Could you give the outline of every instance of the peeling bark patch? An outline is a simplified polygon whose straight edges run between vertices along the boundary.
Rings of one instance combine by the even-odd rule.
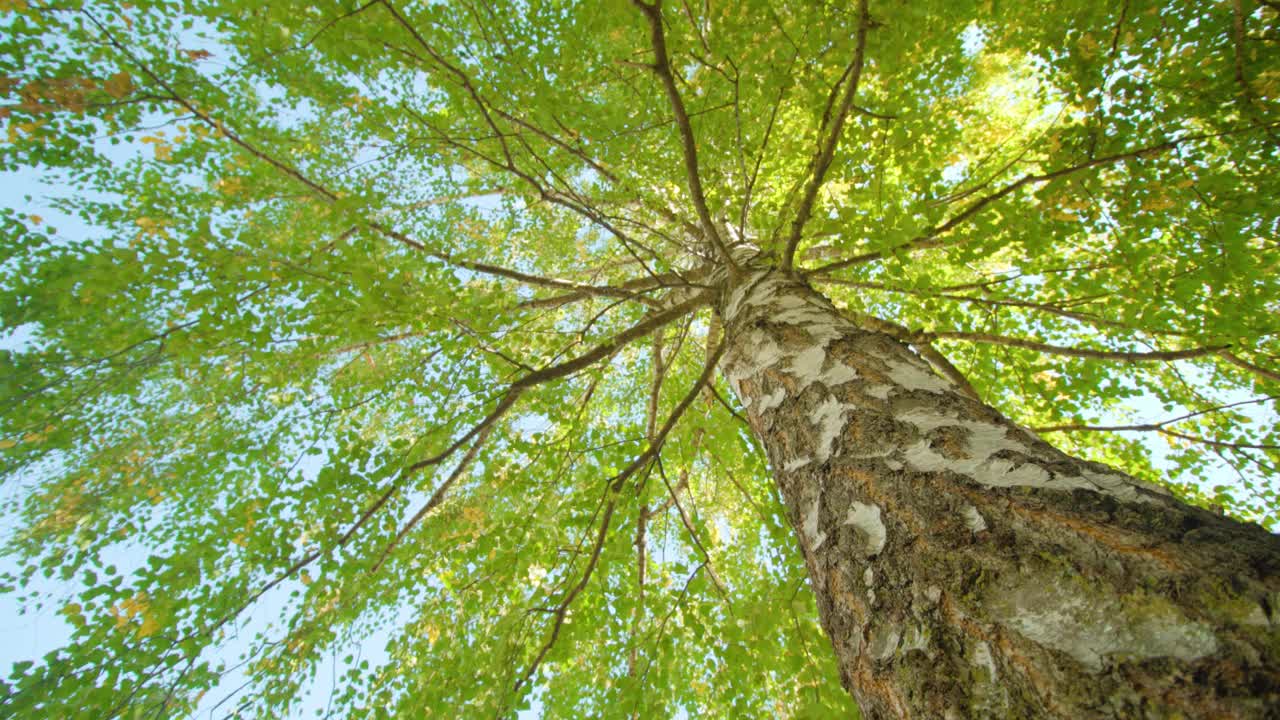
[[[998,675],[998,670],[991,652],[990,646],[984,641],[977,641],[973,647],[972,652],[972,660],[973,664],[982,669],[986,675],[984,679],[988,682],[994,681]]]
[[[1083,472],[1083,477],[1102,487],[1127,487],[1135,484],[1149,491],[1172,498],[1172,494],[1168,489],[1153,483],[1147,482],[1135,477],[1128,477],[1119,473],[1111,472],[1097,472],[1087,470]]]
[[[936,472],[948,471],[967,477],[981,484],[993,487],[1055,487],[1059,489],[1087,488],[1094,491],[1097,487],[1084,480],[1074,483],[1052,483],[1053,479],[1047,471],[1033,463],[1015,464],[1008,459],[991,457],[997,450],[976,450],[970,457],[959,459],[949,458],[933,449],[926,439],[904,448],[903,458],[907,464],[917,471]]]
[[[1092,672],[1101,672],[1107,659],[1173,657],[1186,662],[1217,652],[1218,642],[1208,625],[1187,619],[1179,609],[1161,597],[1139,593],[1117,596],[1106,590],[1092,590],[1079,578],[1045,577],[1041,574],[1023,578],[1018,583],[991,593],[989,608],[993,618],[1029,640],[1069,655]]]
[[[837,362],[833,362],[831,367],[824,371],[821,381],[829,387],[835,387],[851,381],[857,378],[857,374],[855,370],[847,366]]]
[[[755,378],[760,372],[771,367],[786,357],[782,349],[770,335],[762,330],[753,328],[743,338],[741,351],[734,353],[734,360],[727,368],[726,374],[731,384],[740,397],[750,396],[742,391],[742,381]]]
[[[858,375],[854,369],[834,359],[829,360],[828,355],[821,347],[811,346],[796,354],[792,359],[787,371],[797,379],[801,390],[815,383],[820,382],[829,388],[833,388],[856,379]]]
[[[805,378],[812,382],[822,375],[822,366],[827,360],[827,352],[819,347],[811,346],[805,348],[791,358],[791,374],[798,378]]]
[[[897,415],[896,419],[914,425],[923,439],[903,449],[903,459],[917,471],[938,472],[953,472],[990,487],[1036,487],[1068,491],[1078,489],[1107,494],[1127,502],[1152,502],[1153,498],[1140,493],[1135,485],[1118,473],[1104,473],[1085,470],[1078,474],[1052,473],[1041,466],[1043,451],[1016,437],[1010,428],[996,423],[953,417],[928,408],[913,408]],[[933,432],[944,429],[951,433],[963,433],[966,437],[966,456],[961,457],[935,447],[937,440]],[[1024,460],[1020,462],[1009,459],[1009,455]]]
[[[817,431],[817,437],[815,445],[815,457],[820,462],[824,462],[830,458],[836,441],[845,427],[845,407],[833,397],[827,396],[813,411],[810,418]]]
[[[793,357],[788,371],[803,382],[807,380],[806,385],[819,379],[822,374],[822,369],[827,355],[821,347],[811,346],[801,351]]]
[[[786,462],[783,466],[783,471],[790,472],[799,469],[813,462],[813,457],[805,455],[794,458]]]
[[[1258,605],[1254,605],[1248,615],[1240,621],[1241,624],[1264,628],[1269,627],[1270,623],[1262,608]]]
[[[811,547],[811,551],[817,551],[825,541],[827,534],[820,529],[820,503],[816,498],[809,506],[805,514],[803,524],[804,533],[809,540]]]
[[[759,404],[755,407],[756,412],[761,413],[779,406],[786,399],[787,395],[785,388],[779,387],[771,392],[760,397]],[[744,397],[744,407],[747,407],[746,400]]]
[[[902,638],[899,648],[900,654],[906,654],[912,651],[925,651],[928,647],[928,635],[918,626],[913,625],[908,627]]]
[[[810,304],[803,299],[792,296],[782,296],[774,304],[775,313],[768,318],[771,322],[801,327],[807,332],[820,347],[824,347],[851,329],[851,325],[834,320],[832,311]]]
[[[956,387],[939,377],[922,361],[906,361],[895,358],[883,358],[888,365],[890,378],[902,389],[909,391],[917,390],[935,393],[956,393]]]
[[[850,507],[844,524],[851,525],[859,532],[863,542],[862,553],[869,558],[875,556],[883,551],[887,538],[886,528],[882,521],[880,507],[875,505],[861,503],[854,501]]]
[[[872,631],[868,649],[872,657],[878,660],[885,660],[893,656],[899,645],[901,633],[896,624],[886,622],[881,624]]]
[[[864,388],[863,392],[867,395],[878,400],[887,401],[895,388],[893,385],[872,385]]]
[[[753,274],[735,288],[730,294],[723,313],[726,324],[733,322],[746,307],[763,304],[773,297],[778,286],[782,284],[782,279],[767,269]]]
[[[820,384],[831,389],[857,379],[860,375],[854,368],[827,354],[826,346],[856,329],[831,308],[794,293],[808,289],[788,286],[794,282],[782,276],[758,273],[731,291],[724,313],[726,324],[733,323],[741,327],[740,339],[725,358],[724,373],[746,408],[762,413],[781,406],[786,399],[796,397],[811,385]],[[762,397],[751,391],[747,384],[758,379],[762,373],[772,375],[783,386]]]
[[[879,386],[891,387],[893,382],[888,373],[887,364],[877,358],[861,354],[841,343],[830,349],[830,353],[834,360],[848,367],[868,383]]]
[[[985,531],[988,527],[985,520],[976,507],[967,504],[962,511],[962,515],[966,525],[972,532],[976,534]]]

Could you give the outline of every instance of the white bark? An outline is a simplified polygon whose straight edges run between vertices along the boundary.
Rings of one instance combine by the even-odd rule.
[[[861,330],[796,276],[770,268],[751,267],[731,284],[720,304],[728,347],[721,366],[767,451],[797,536],[845,682],[868,717],[1269,717],[1280,704],[1280,543],[1265,531],[1183,505],[1163,490],[1103,466],[1069,457],[965,394],[902,344],[887,336]]]

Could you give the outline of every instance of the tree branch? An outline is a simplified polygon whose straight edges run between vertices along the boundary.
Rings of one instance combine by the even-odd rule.
[[[1244,360],[1230,352],[1224,350],[1218,355],[1230,363],[1249,371],[1259,376],[1274,382],[1280,383],[1280,373],[1257,365]]]
[[[491,423],[478,433],[470,448],[444,482],[439,486],[428,500],[398,532],[369,570],[370,575],[376,573],[401,541],[429,512],[442,503],[448,491],[463,474],[468,470],[485,441],[495,426]]]
[[[453,452],[498,420],[524,392],[536,385],[571,375],[612,355],[629,343],[646,335],[706,303],[709,296],[701,294],[667,310],[650,314],[646,319],[596,346],[591,350],[571,360],[530,373],[512,383],[489,415],[471,430],[453,443],[441,454],[413,464],[406,469],[410,471],[439,462],[442,455]]]
[[[1033,432],[1041,433],[1060,432],[1134,432],[1153,431],[1167,436],[1220,448],[1274,450],[1280,449],[1280,445],[1264,444],[1237,443],[1212,439],[1168,429],[1168,426],[1204,415],[1221,412],[1232,408],[1276,400],[1278,396],[1265,397],[1236,402],[1189,413],[1160,422],[1105,426],[1076,423],[1030,428]]]
[[[880,282],[847,280],[840,278],[814,278],[814,282],[903,294],[926,298],[937,298],[991,307],[1009,307],[1043,312],[1099,327],[1118,328],[1158,335],[1186,337],[1188,333],[1170,330],[1138,329],[1124,323],[1087,313],[1070,310],[1055,304],[1009,298],[979,297],[945,292],[946,288],[919,289],[899,287]],[[1074,304],[1086,303],[1108,296],[1098,295],[1071,299],[1064,301]]]
[[[415,114],[415,118],[441,137],[451,146],[468,153],[499,169],[511,173],[532,187],[543,200],[566,208],[605,229],[617,238],[630,253],[634,241],[604,218],[598,210],[579,196],[567,182],[561,182],[569,191],[569,196],[554,189],[548,190],[533,175],[517,166],[506,137],[512,133],[505,133],[497,126],[488,104],[463,70],[449,62],[431,46],[416,28],[386,0],[379,0],[392,15],[394,20],[412,36],[414,40],[429,56],[430,62],[413,52],[385,43],[390,48],[430,66],[437,66],[456,79],[478,110],[499,144],[503,160],[496,159],[474,148],[456,141],[437,129]],[[532,125],[511,115],[494,109],[499,115],[532,131]],[[566,144],[538,128],[535,133],[567,149]],[[598,167],[594,161],[578,151],[571,151],[594,168]],[[541,158],[516,134],[531,156],[543,163]],[[611,179],[613,175],[600,166],[597,170]]]
[[[1101,350],[1054,345],[1033,340],[986,333],[975,333],[954,331],[916,333],[915,337],[931,339],[960,340],[987,344],[993,344],[1034,350],[1042,353],[1082,358],[1128,362],[1146,362],[1180,360],[1215,355],[1230,347],[1226,345],[1213,346],[1180,350],[1139,352]]]
[[[689,192],[704,233],[726,264],[733,270],[737,269],[736,261],[731,256],[712,219],[702,186],[698,163],[696,142],[688,115],[672,74],[662,21],[660,0],[650,4],[637,0],[631,0],[647,18],[651,29],[651,42],[655,55],[655,62],[649,67],[660,79],[674,115],[681,140]]]
[[[727,605],[732,609],[732,601],[727,589],[713,568],[710,556],[697,534],[687,514],[679,500],[675,488],[669,483],[659,454],[657,461],[660,476],[672,502],[677,509],[677,512],[683,526],[690,535],[693,543],[701,553],[707,566],[708,572],[717,590]]]
[[[429,255],[450,264],[480,273],[508,278],[527,285],[573,291],[581,296],[609,297],[634,300],[652,306],[655,302],[623,287],[593,285],[550,277],[536,275],[487,263],[460,259],[455,254],[433,251],[423,247],[423,251]],[[390,237],[397,238],[404,237],[400,232],[379,227],[377,229]]]
[[[339,197],[336,193],[309,178],[296,168],[273,157],[246,140],[240,135],[178,94],[174,89],[131,53],[86,9],[85,14],[104,34],[112,45],[125,54],[154,82],[170,94],[168,99],[185,108],[203,123],[214,129],[253,156],[291,177],[318,195],[327,203],[334,203]],[[368,227],[404,245],[447,263],[477,272],[505,277],[532,285],[572,290],[586,294],[648,301],[624,290],[580,284],[554,278],[547,278],[487,263],[463,260],[449,253],[434,250],[396,230],[374,220],[365,220]],[[403,23],[403,19],[385,0],[377,0],[388,7],[395,17]]]
[[[976,215],[986,207],[1028,185],[1046,182],[1078,172],[1131,159],[1162,154],[1185,143],[1259,129],[1254,126],[1216,133],[1190,135],[1141,148],[1087,161],[1076,165],[1040,174],[1029,174],[972,203],[957,215],[916,237],[886,249],[869,252],[828,264],[805,272],[805,276],[821,276],[855,265],[876,261],[892,255],[939,247],[947,244],[941,237]]]
[[[1057,432],[1079,430],[1154,430],[1197,417],[1247,405],[1258,404],[1278,399],[1280,396],[1273,395],[1254,399],[1239,401],[1189,413],[1155,423],[1148,423],[1114,426],[1093,426],[1082,424],[1067,424],[1029,428],[1035,432]]]
[[[553,612],[555,616],[550,634],[531,664],[516,682],[513,688],[513,693],[518,693],[530,680],[557,639],[570,605],[587,585],[598,563],[616,505],[616,497],[628,479],[654,459],[660,451],[668,434],[694,400],[701,392],[703,386],[709,383],[716,369],[716,364],[724,349],[722,342],[713,354],[711,361],[707,363],[695,384],[674,409],[655,436],[650,440],[649,447],[620,472],[608,481],[607,490],[608,497],[600,527],[586,568],[581,578],[568,592]]]
[[[791,270],[794,264],[795,255],[804,227],[811,215],[816,198],[831,164],[856,93],[863,69],[867,33],[870,23],[867,0],[859,0],[859,24],[856,35],[856,44],[853,58],[846,72],[847,78],[840,106],[830,123],[828,135],[820,141],[818,150],[810,162],[809,169],[810,180],[800,201],[782,257],[781,268],[785,271]],[[828,129],[827,120],[825,116],[819,130]]]
[[[282,573],[252,594],[246,601],[205,630],[203,634],[211,634],[224,625],[267,592],[324,554],[343,546],[400,490],[406,477],[417,470],[443,462],[465,443],[477,440],[468,454],[473,457],[479,448],[481,436],[487,437],[496,423],[514,404],[525,391],[538,384],[570,375],[610,355],[627,344],[647,334],[694,309],[707,301],[707,296],[701,295],[662,312],[651,314],[647,319],[597,346],[591,351],[573,360],[528,374],[511,385],[490,413],[466,433],[436,455],[414,463],[403,469],[384,491],[331,546],[317,549],[303,556]],[[471,460],[465,458],[454,471],[459,475]],[[430,501],[418,515],[425,515],[433,506]],[[447,489],[456,478],[451,478],[437,493]]]
[[[688,287],[686,280],[676,273],[663,273],[656,275],[633,279],[616,286],[608,286],[612,290],[631,293],[628,298],[636,297],[637,294],[664,287]],[[591,292],[591,289],[597,289],[603,286],[584,286],[572,292],[544,298],[537,298],[522,302],[518,307],[525,308],[554,308],[600,294]],[[695,279],[708,273],[696,271],[685,275]]]
[[[970,398],[981,401],[980,396],[967,378],[946,356],[936,349],[923,333],[915,333],[905,326],[872,316],[854,312],[846,309],[845,312],[855,315],[860,325],[872,330],[887,334],[914,347],[926,361],[955,385]]]

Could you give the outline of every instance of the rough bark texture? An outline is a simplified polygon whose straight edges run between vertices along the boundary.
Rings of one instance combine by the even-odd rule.
[[[1280,718],[1280,542],[1264,530],[1182,504],[1163,491],[1108,468],[1065,455],[963,393],[899,341],[851,325],[830,303],[794,275],[756,266],[730,284],[719,303],[729,346],[722,365],[768,454],[810,573],[824,627],[833,642],[843,680],[868,718],[1183,718]]]

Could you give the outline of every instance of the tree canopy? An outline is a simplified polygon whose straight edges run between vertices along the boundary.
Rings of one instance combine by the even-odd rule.
[[[68,642],[12,668],[0,704],[3,716],[153,717],[317,712],[332,717],[506,716],[535,703],[546,716],[830,716],[849,712],[776,488],[731,388],[715,371],[722,329],[713,309],[717,279],[750,246],[800,274],[858,323],[908,342],[934,367],[1059,448],[1164,484],[1185,499],[1273,527],[1278,520],[1276,399],[1280,394],[1280,172],[1280,10],[1269,0],[1209,2],[695,2],[138,2],[117,5],[9,0],[0,4],[1,169],[29,195],[0,208],[1,438],[10,567],[2,585],[26,610],[61,616]]]

